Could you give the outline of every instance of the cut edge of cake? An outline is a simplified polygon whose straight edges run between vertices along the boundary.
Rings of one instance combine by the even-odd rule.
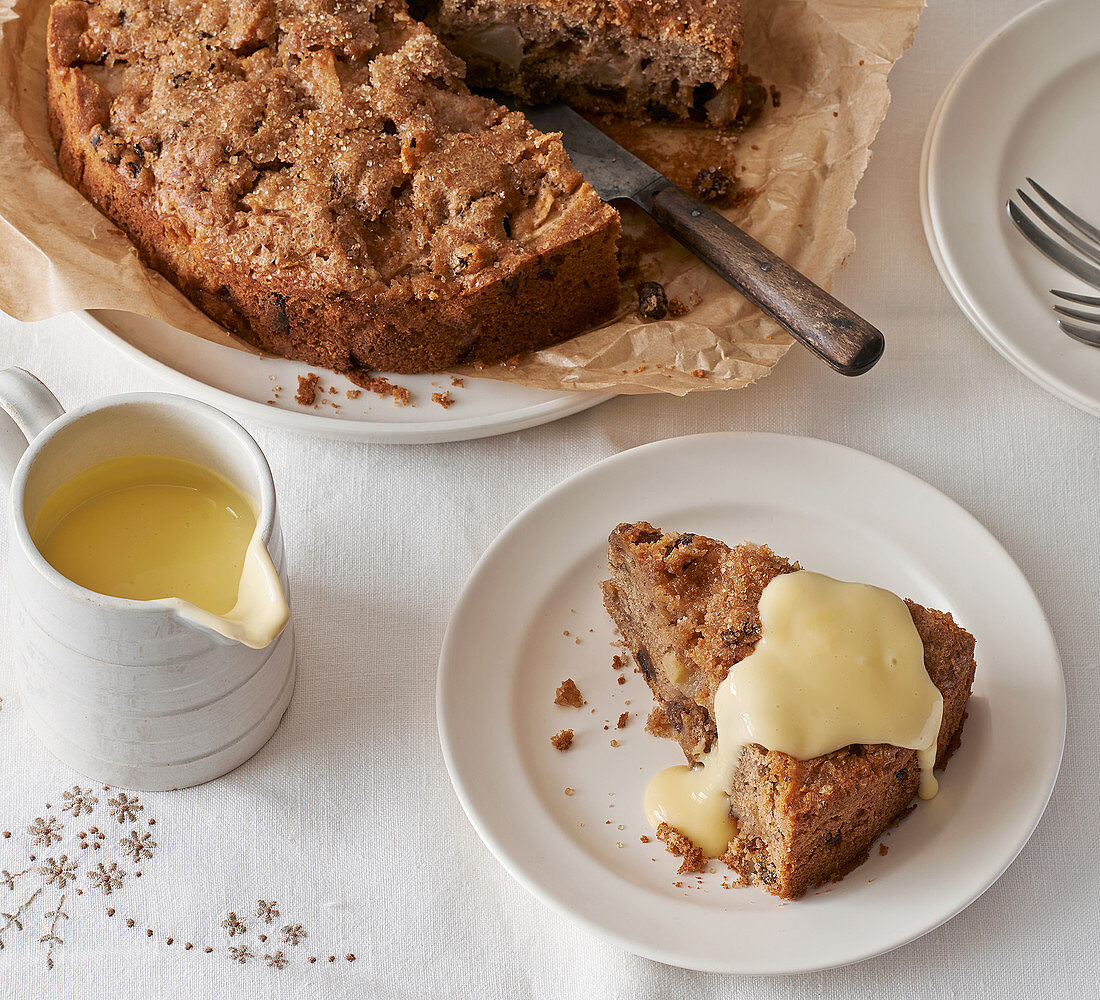
[[[744,32],[740,0],[721,3],[693,0],[674,3],[651,0],[629,4],[598,3],[591,0],[438,0],[419,4],[417,9],[443,41],[466,62],[473,85],[497,89],[529,104],[560,100],[585,111],[625,115],[636,119],[727,126],[744,123],[743,72],[739,58]],[[763,106],[758,94],[752,94],[753,107]]]

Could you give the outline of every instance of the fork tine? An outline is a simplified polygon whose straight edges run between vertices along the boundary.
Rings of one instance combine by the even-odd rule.
[[[1028,177],[1027,181],[1034,189],[1058,214],[1082,233],[1100,245],[1100,228],[1086,221],[1055,198],[1032,178]]]
[[[1095,288],[1100,289],[1100,268],[1082,260],[1052,239],[1035,225],[1010,198],[1005,206],[1013,223],[1021,233],[1032,245],[1056,264]]]
[[[1049,214],[1021,189],[1017,189],[1017,193],[1034,214],[1067,243],[1093,261],[1100,263],[1100,250],[1067,228]]]
[[[1050,294],[1067,301],[1100,307],[1100,297],[1065,291],[1054,289],[1050,289]]]
[[[1058,305],[1053,306],[1054,311],[1067,317],[1085,322],[1100,325],[1100,315],[1085,312],[1078,310],[1068,308]]]
[[[1100,348],[1100,332],[1092,331],[1067,323],[1063,321],[1058,321],[1058,326],[1070,337],[1089,346]]]

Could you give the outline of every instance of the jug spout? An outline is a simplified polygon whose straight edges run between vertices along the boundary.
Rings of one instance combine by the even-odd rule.
[[[206,627],[229,639],[255,649],[265,648],[279,636],[289,621],[289,607],[279,575],[258,531],[251,540],[245,556],[236,604],[225,615],[217,615],[183,601],[177,612],[181,619]]]

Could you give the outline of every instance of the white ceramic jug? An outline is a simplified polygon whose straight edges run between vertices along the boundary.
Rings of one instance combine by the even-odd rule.
[[[0,468],[11,476],[9,573],[13,640],[22,703],[34,731],[59,760],[103,783],[143,790],[163,790],[190,786],[220,776],[253,756],[274,733],[290,700],[294,682],[294,639],[289,617],[284,549],[270,468],[254,439],[236,422],[211,406],[175,395],[147,393],[110,397],[66,414],[51,392],[28,372],[16,368],[0,371]],[[276,617],[266,636],[251,635],[232,615],[217,617],[175,597],[145,602],[105,596],[80,587],[55,571],[36,549],[29,528],[42,504],[59,486],[97,462],[128,455],[163,455],[191,461],[221,475],[254,501],[258,509],[254,548],[263,548],[253,570],[262,577],[261,595]]]

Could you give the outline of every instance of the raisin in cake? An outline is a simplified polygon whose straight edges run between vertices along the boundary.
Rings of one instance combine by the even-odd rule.
[[[715,742],[714,695],[731,667],[751,653],[760,634],[758,606],[764,587],[775,577],[801,568],[765,547],[746,543],[733,548],[704,536],[663,531],[643,522],[619,525],[608,538],[611,579],[602,584],[606,608],[620,630],[658,704],[650,720],[650,729],[678,740],[689,762],[696,763]],[[919,771],[915,751],[886,745],[854,745],[817,758],[801,760],[751,744],[742,751],[731,790],[731,806],[739,831],[724,859],[742,878],[784,898],[796,898],[823,881],[838,878],[862,861],[876,838],[906,812],[917,790]],[[961,729],[975,668],[973,637],[944,613],[906,602],[923,645],[926,670],[943,697],[943,716],[938,740],[937,767],[942,767]]]
[[[457,362],[491,362],[556,342],[604,319],[616,305],[618,217],[571,166],[558,136],[539,134],[523,117],[467,91],[462,64],[397,0],[56,0],[50,12],[48,35],[49,114],[62,174],[130,235],[145,261],[167,277],[207,314],[265,350],[342,371],[370,368],[399,372],[436,371]]]
[[[738,60],[744,32],[740,0],[483,0],[436,0],[419,4],[433,29],[467,63],[470,79],[476,85],[499,89],[531,104],[561,99],[578,108],[661,120],[730,125],[737,117],[742,95],[742,71]]]

